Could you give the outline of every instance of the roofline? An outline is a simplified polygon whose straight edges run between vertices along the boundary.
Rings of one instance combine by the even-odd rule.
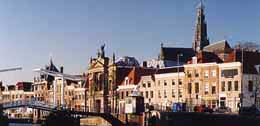
[[[204,47],[204,49],[208,47],[210,47],[216,44],[222,43],[223,42],[227,42],[227,40],[223,39],[225,40],[221,40],[216,42]]]
[[[188,67],[201,66],[207,66],[218,65],[218,63],[216,62],[212,62],[210,63],[204,63],[190,64],[185,64],[184,67]]]
[[[187,49],[192,49],[192,48],[180,47],[161,47],[164,48],[174,48]]]

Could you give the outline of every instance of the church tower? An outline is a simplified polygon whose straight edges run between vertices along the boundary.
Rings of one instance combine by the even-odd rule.
[[[193,44],[193,50],[197,52],[201,50],[206,46],[209,45],[209,41],[207,35],[207,25],[205,19],[204,11],[204,7],[202,3],[202,1],[200,1],[200,3],[197,9],[197,16],[196,21],[195,36]]]

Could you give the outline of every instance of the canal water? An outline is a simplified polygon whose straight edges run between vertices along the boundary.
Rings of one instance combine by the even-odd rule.
[[[9,126],[42,126],[40,124],[36,124],[22,123],[9,123]]]

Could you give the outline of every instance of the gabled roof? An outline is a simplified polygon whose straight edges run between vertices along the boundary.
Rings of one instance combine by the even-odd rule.
[[[219,41],[204,47],[203,50],[203,51],[210,52],[226,52],[232,50],[232,49],[228,43],[227,40],[222,40],[220,41]]]
[[[46,68],[44,69],[55,72],[59,72],[59,71],[55,65],[53,63],[52,58],[50,61],[50,64],[44,67]],[[42,74],[41,73],[41,78],[45,78],[43,79],[47,80],[48,83],[52,83],[52,82],[54,79],[54,77],[50,75]]]
[[[255,67],[256,65],[260,65],[260,52],[244,51],[243,52],[243,73],[250,74],[258,74],[257,69]],[[242,50],[236,50],[234,51],[235,55],[235,61],[238,61],[242,62]]]
[[[130,69],[129,68],[127,72],[124,72],[124,74],[123,78],[120,79],[120,83],[118,84],[123,85],[124,85],[124,81],[127,76],[129,80],[129,84],[137,84],[141,81],[141,77],[144,76],[152,76],[153,80],[154,79],[154,75],[157,74],[173,73],[177,73],[178,71],[178,67],[172,67],[160,69],[153,68],[141,67],[134,67]],[[184,67],[182,66],[179,67],[179,72],[184,72]]]
[[[50,63],[49,65],[45,67],[45,69],[50,71],[59,72],[59,71],[55,65],[54,66],[53,62],[51,58]]]
[[[121,82],[120,84],[123,85],[124,83],[124,81],[125,77],[128,77],[130,82],[128,83],[133,84],[138,84],[140,81],[142,76],[153,75],[156,71],[156,69],[143,67],[133,67],[128,73]]]
[[[115,64],[118,66],[131,66],[136,67],[140,66],[138,61],[137,61],[135,57],[125,56],[123,57],[121,57],[115,61]]]
[[[221,40],[223,41],[219,41],[204,47],[203,50],[203,51],[210,52],[227,52],[232,50],[232,49],[226,40]]]
[[[175,67],[170,67],[166,68],[158,69],[158,72],[157,70],[155,74],[159,74],[170,73],[177,73],[178,71],[179,68],[179,73],[180,72],[184,72],[184,67],[183,66],[179,66],[180,67],[178,68],[178,66]]]
[[[195,56],[195,51],[191,48],[181,48],[165,47],[161,47],[161,60],[164,60],[177,61],[177,54],[181,54],[183,55],[179,57],[180,62],[187,62],[191,57]]]
[[[222,63],[223,61],[214,53],[213,52],[199,51],[197,54],[197,62],[200,63],[206,63],[213,62]]]

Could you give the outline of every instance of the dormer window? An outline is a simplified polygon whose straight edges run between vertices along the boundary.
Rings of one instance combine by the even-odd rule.
[[[129,85],[129,81],[130,81],[128,77],[126,77],[125,80],[125,85]]]

